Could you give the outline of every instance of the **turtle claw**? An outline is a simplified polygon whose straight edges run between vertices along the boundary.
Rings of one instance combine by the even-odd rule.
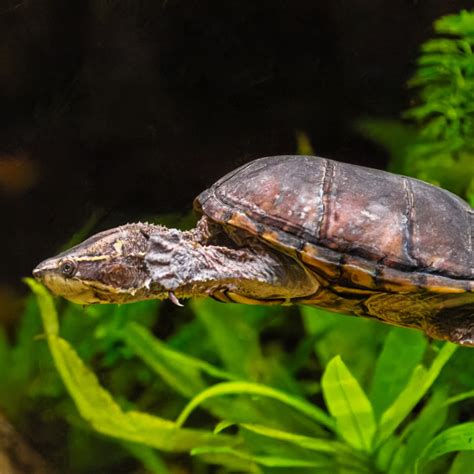
[[[171,291],[169,291],[168,294],[169,298],[173,304],[174,304],[180,307],[183,307],[184,305],[180,303],[178,299],[175,294]]]

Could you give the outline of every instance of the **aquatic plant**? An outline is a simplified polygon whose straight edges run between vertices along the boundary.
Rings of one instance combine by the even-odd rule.
[[[415,93],[412,106],[402,113],[402,120],[365,119],[358,122],[357,127],[363,134],[387,148],[391,157],[390,167],[392,171],[420,178],[446,188],[469,200],[474,206],[474,12],[462,11],[458,14],[445,16],[433,23],[437,38],[428,40],[422,46],[415,73],[407,84]]]
[[[460,470],[472,462],[474,422],[462,422],[460,408],[474,396],[474,373],[458,373],[458,364],[464,364],[470,350],[449,343],[430,345],[421,333],[302,307],[300,314],[284,314],[281,308],[223,305],[211,301],[193,301],[192,309],[195,319],[178,326],[164,342],[151,332],[160,324],[159,302],[120,306],[105,305],[86,309],[66,303],[60,325],[52,297],[35,281],[27,280],[38,299],[39,313],[33,300],[24,323],[40,315],[45,335],[34,346],[45,351],[45,340],[52,356],[45,371],[44,361],[36,368],[36,403],[50,402],[50,412],[67,421],[75,443],[87,451],[88,469],[102,462],[101,472],[108,472],[119,458],[135,456],[151,473],[171,473],[177,457],[166,453],[188,453],[189,472],[201,472],[207,463],[221,466],[221,472],[446,472],[450,464]],[[93,440],[101,433],[117,443],[116,458],[102,459]],[[29,354],[30,367],[34,367],[31,347],[26,350],[27,339],[9,351],[4,343],[1,348],[4,362]],[[298,344],[283,348],[284,341],[271,340],[272,329],[284,334],[282,326],[298,328]],[[454,459],[449,453],[461,451]]]
[[[472,421],[474,390],[472,349],[429,341],[421,333],[408,329],[392,328],[364,319],[344,317],[308,307],[278,308],[218,304],[212,301],[194,301],[181,308],[153,301],[121,306],[107,305],[84,308],[61,301],[57,302],[36,282],[27,280],[32,290],[17,329],[10,335],[0,328],[0,407],[23,433],[29,433],[32,442],[60,471],[81,474],[143,471],[158,474],[178,472],[326,473],[469,473],[474,463],[474,425]],[[474,67],[472,49],[474,38],[474,13],[463,12],[440,19],[434,26],[439,37],[424,44],[415,75],[409,84],[416,92],[416,99],[401,121],[364,120],[359,129],[391,150],[391,170],[411,175],[445,186],[474,202],[473,115]],[[301,132],[297,137],[302,151],[309,152],[312,146]]]

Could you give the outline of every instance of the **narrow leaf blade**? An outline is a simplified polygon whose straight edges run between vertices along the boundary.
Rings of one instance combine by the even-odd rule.
[[[408,426],[405,430],[408,434],[405,445],[406,449],[405,456],[405,467],[407,470],[413,466],[419,454],[442,427],[446,420],[448,409],[448,405],[445,403],[446,399],[445,391],[437,390],[430,399],[424,406],[419,415]]]
[[[319,452],[335,454],[339,450],[344,449],[345,446],[338,442],[322,438],[315,438],[297,434],[277,429],[262,425],[245,423],[240,425],[247,430],[267,437],[291,443],[305,449]]]
[[[370,392],[370,399],[374,408],[375,418],[379,418],[381,414],[397,397],[408,382],[414,369],[421,361],[427,345],[426,337],[420,332],[413,330],[408,330],[400,328],[392,328],[386,339],[381,353],[376,363],[375,369]],[[405,350],[408,346],[411,350]]]
[[[418,459],[416,465],[417,472],[430,461],[446,453],[457,451],[470,451],[474,450],[474,422],[467,422],[447,429],[435,437],[426,447]]]
[[[270,468],[314,468],[325,469],[325,472],[330,472],[336,467],[334,463],[326,461],[314,461],[288,457],[284,456],[268,455],[256,455],[243,451],[231,448],[221,447],[210,448],[204,447],[202,448],[197,448],[192,451],[192,455],[219,454],[227,454],[243,461],[246,461],[264,466]]]

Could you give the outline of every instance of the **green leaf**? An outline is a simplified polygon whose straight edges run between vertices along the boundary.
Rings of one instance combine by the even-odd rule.
[[[474,466],[474,451],[460,451],[456,456],[453,462],[448,474],[465,474],[472,470],[472,466]]]
[[[232,421],[223,419],[225,420],[221,420],[214,428],[213,432],[215,433],[219,433],[225,430],[230,427],[235,426],[236,423]]]
[[[417,460],[416,465],[416,473],[422,468],[430,461],[444,454],[456,451],[461,451],[474,450],[474,422],[467,422],[447,429],[435,437],[425,448]]]
[[[387,474],[406,474],[406,471],[403,471],[406,457],[406,446],[402,445],[395,451]]]
[[[315,438],[296,434],[285,431],[272,428],[263,425],[243,423],[239,425],[249,431],[271,438],[289,442],[303,448],[314,451],[334,454],[341,450],[347,450],[348,447],[338,442],[321,438]]]
[[[450,343],[445,343],[428,370],[421,366],[417,366],[413,372],[409,382],[394,402],[386,409],[382,415],[376,437],[377,441],[377,446],[380,446],[397,428],[404,419],[427,392],[439,374],[443,367],[458,347]]]
[[[406,442],[405,463],[401,472],[402,474],[414,466],[416,460],[420,452],[422,452],[429,442],[443,426],[447,417],[448,408],[446,402],[446,395],[444,390],[437,390],[433,395],[428,402],[423,408],[421,412],[408,426],[405,431],[406,435]]]
[[[435,31],[442,33],[446,33],[455,35],[459,35],[474,36],[474,16],[473,12],[463,10],[456,14],[444,16],[439,19],[435,22]]]
[[[254,455],[250,453],[232,448],[222,447],[203,447],[194,449],[191,452],[192,455],[215,454],[226,454],[237,458],[241,460],[261,465],[266,467],[279,468],[312,468],[327,469],[323,472],[330,472],[336,467],[333,462],[323,461],[313,461],[274,455]]]
[[[375,461],[377,467],[379,471],[384,473],[389,471],[391,466],[393,466],[393,461],[397,454],[402,448],[402,443],[400,437],[396,436],[391,436],[380,446],[376,453]]]
[[[262,397],[267,397],[278,401],[288,406],[305,415],[316,422],[333,430],[335,428],[332,419],[323,411],[319,408],[310,404],[304,400],[298,398],[287,394],[281,391],[264,385],[248,382],[225,382],[215,385],[205,390],[192,399],[180,414],[176,422],[178,426],[182,426],[185,422],[193,410],[205,401],[213,397],[228,395],[236,395],[247,394]]]
[[[455,40],[441,38],[441,39],[437,38],[437,39],[430,40],[424,43],[422,47],[422,52],[431,52],[446,53],[453,54],[451,53],[457,54],[460,52],[460,48],[461,44]]]
[[[413,330],[408,330],[400,328],[392,328],[386,339],[381,353],[376,363],[369,397],[372,403],[376,418],[379,418],[382,412],[394,401],[401,391],[406,385],[414,369],[421,361],[427,346],[426,338],[421,332]]]
[[[447,406],[448,405],[460,402],[470,398],[474,398],[474,390],[469,390],[471,391],[464,392],[451,397],[446,401]]]
[[[331,414],[336,420],[337,429],[343,439],[350,445],[358,449],[370,452],[372,447],[372,443],[376,427],[372,407],[369,400],[357,381],[352,375],[339,356],[335,356],[328,364],[322,378],[322,387],[324,398]]]
[[[209,445],[232,446],[235,442],[233,437],[221,435],[216,435],[209,432],[180,428],[174,422],[135,411],[123,411],[108,392],[99,384],[96,376],[86,367],[70,345],[57,335],[58,328],[57,315],[51,297],[43,286],[31,279],[25,280],[38,298],[49,347],[56,367],[69,393],[73,399],[80,414],[97,432],[123,440],[129,441],[168,451],[188,451],[196,446]]]
[[[121,333],[123,339],[136,355],[137,355],[148,365],[165,380],[167,384],[179,393],[187,397],[193,397],[208,386],[202,379],[202,373],[218,378],[230,380],[236,379],[233,375],[201,360],[174,350],[153,336],[150,331],[136,323],[132,322],[127,324]]]
[[[46,336],[53,336],[58,334],[59,328],[56,310],[52,298],[44,286],[43,286],[31,278],[25,278],[24,281],[29,286],[36,296],[41,315]]]
[[[259,371],[262,358],[257,332],[254,326],[256,320],[262,312],[262,308],[239,305],[223,305],[210,300],[192,300],[192,307],[199,320],[203,322],[224,365],[230,372],[250,380],[256,380],[260,378]]]
[[[122,444],[126,450],[127,450],[135,457],[140,460],[144,467],[152,474],[171,474],[166,465],[157,452],[153,449],[149,447],[140,444],[132,443],[122,442]]]
[[[237,455],[231,450],[223,450],[210,447],[204,447],[197,450],[193,450],[191,454],[198,457],[202,461],[206,462],[208,464],[213,464],[227,469],[222,472],[237,473],[262,474],[262,468],[253,460],[249,460],[249,455],[241,456]]]
[[[376,438],[379,447],[390,436],[418,402],[422,396],[420,388],[426,384],[427,376],[427,369],[420,364],[414,370],[409,381],[406,386],[397,398],[384,412],[381,418]]]

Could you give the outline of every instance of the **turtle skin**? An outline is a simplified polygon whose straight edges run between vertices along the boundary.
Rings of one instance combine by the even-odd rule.
[[[279,156],[257,159],[229,173],[196,198],[194,208],[231,233],[234,228],[258,238],[267,245],[291,256],[316,276],[322,288],[313,295],[293,302],[315,305],[343,313],[376,318],[391,324],[420,328],[434,337],[469,345],[474,344],[474,274],[472,249],[474,213],[470,206],[452,193],[419,180],[382,171],[310,156]]]

